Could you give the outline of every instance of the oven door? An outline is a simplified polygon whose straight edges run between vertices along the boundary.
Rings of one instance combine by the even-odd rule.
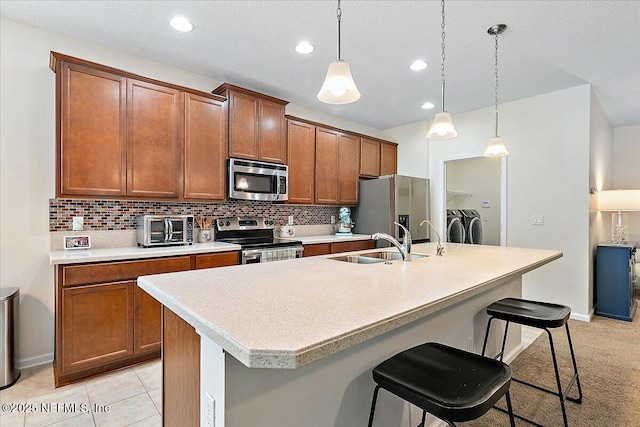
[[[277,248],[249,249],[241,251],[241,264],[247,264],[269,262],[290,259],[301,258],[303,255],[303,246],[295,246],[293,247]]]

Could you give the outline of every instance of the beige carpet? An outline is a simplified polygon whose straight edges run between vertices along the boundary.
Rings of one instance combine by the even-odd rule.
[[[640,313],[636,313],[633,323],[595,316],[591,323],[570,320],[569,324],[583,392],[583,404],[565,402],[570,427],[597,427],[604,426],[627,427],[640,426]],[[512,382],[511,395],[515,413],[526,417],[542,425],[551,427],[563,425],[559,401],[557,397],[517,383]],[[543,334],[512,362],[513,376],[552,389],[556,388],[547,335]],[[552,330],[561,373],[561,379],[565,385],[572,375],[571,362],[564,328]],[[507,415],[492,409],[479,420],[458,424],[462,426],[481,426],[492,427],[509,425]],[[521,420],[516,420],[517,427],[531,425]],[[578,396],[575,384],[569,396]],[[504,398],[498,405],[506,408]]]

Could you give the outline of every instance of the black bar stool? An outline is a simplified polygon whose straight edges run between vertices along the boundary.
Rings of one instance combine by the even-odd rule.
[[[417,427],[424,427],[427,412],[443,420],[451,426],[455,426],[454,422],[461,422],[477,419],[486,413],[502,396],[506,397],[511,426],[515,426],[509,394],[511,379],[511,370],[509,366],[499,361],[436,343],[426,343],[401,352],[384,361],[373,369],[373,379],[377,384],[374,391],[368,426],[372,427],[377,397],[380,387],[422,409],[422,423]]]
[[[557,387],[557,392],[514,378],[513,380],[559,397],[565,427],[568,426],[565,404],[565,399],[580,404],[582,400],[582,393],[575,356],[570,335],[568,319],[572,310],[567,306],[542,302],[511,298],[506,298],[490,304],[486,310],[489,317],[483,346],[482,355],[485,354],[491,323],[494,318],[506,321],[505,330],[500,353],[496,356],[501,362],[503,358],[509,323],[512,322],[541,329],[547,332],[549,340]],[[549,329],[557,328],[565,326],[574,372],[572,377],[564,392],[561,384],[553,340]],[[574,398],[567,396],[574,383],[577,383],[579,398]],[[535,425],[540,425],[519,415],[514,416]]]

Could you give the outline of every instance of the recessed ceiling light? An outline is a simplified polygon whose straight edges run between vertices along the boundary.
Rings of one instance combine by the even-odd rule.
[[[427,102],[423,104],[421,108],[424,109],[432,109],[434,106],[434,104],[430,102]]]
[[[315,49],[313,45],[312,46],[309,42],[303,41],[299,43],[295,46],[296,53],[297,52],[301,54],[308,54],[312,53]]]
[[[177,16],[170,20],[170,24],[175,30],[183,32],[189,32],[193,30],[193,24],[187,19],[181,16]]]
[[[427,64],[425,61],[421,60],[416,60],[410,65],[410,69],[415,71],[419,71],[424,69],[427,68]]]

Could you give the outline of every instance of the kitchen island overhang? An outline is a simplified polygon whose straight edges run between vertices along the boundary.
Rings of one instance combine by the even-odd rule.
[[[329,259],[335,256],[318,257],[262,264],[139,277],[138,282],[141,287],[196,330],[202,338],[201,373],[212,369],[206,362],[216,359],[226,387],[215,398],[216,425],[243,425],[242,413],[257,410],[255,396],[248,401],[242,400],[243,388],[254,381],[271,384],[270,389],[280,389],[290,402],[320,379],[308,373],[328,369],[322,376],[334,379],[337,397],[348,398],[344,389],[362,374],[368,378],[358,380],[359,395],[371,385],[369,370],[385,357],[410,346],[430,340],[437,340],[460,347],[468,347],[469,336],[475,344],[483,332],[485,318],[484,307],[503,296],[521,296],[521,275],[561,257],[558,251],[449,244],[445,257],[435,257],[435,244],[414,245],[414,252],[432,256],[406,263],[395,261],[390,264],[351,264]],[[354,415],[328,425],[339,425],[360,422],[370,396],[368,391],[354,401]],[[296,417],[284,419],[264,412],[259,420],[266,425],[296,425]],[[331,394],[319,400],[327,410],[342,406]],[[292,376],[305,385],[285,392],[277,377],[290,384]],[[265,390],[265,400],[258,407],[275,405],[280,400]],[[203,376],[201,380],[202,395],[217,381]],[[351,355],[360,351],[357,367],[352,366]],[[509,346],[508,351],[516,350],[520,339]],[[296,408],[304,412],[304,401],[299,401]],[[416,329],[422,331],[415,336],[406,332]],[[202,412],[207,410],[206,402],[202,399]],[[379,347],[372,353],[364,348]],[[211,356],[218,351],[222,356]]]

